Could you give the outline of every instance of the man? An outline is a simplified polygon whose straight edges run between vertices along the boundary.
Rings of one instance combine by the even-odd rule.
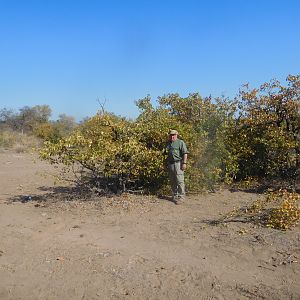
[[[173,195],[173,201],[177,204],[184,202],[185,194],[184,176],[184,172],[186,169],[188,151],[186,145],[184,141],[178,138],[178,132],[175,130],[170,130],[169,135],[169,140],[166,148],[167,152],[167,160],[169,176],[171,184]]]

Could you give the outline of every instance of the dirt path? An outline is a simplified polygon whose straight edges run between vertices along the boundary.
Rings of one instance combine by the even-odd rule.
[[[43,202],[43,194],[48,193],[53,185],[53,178],[40,176],[44,171],[54,173],[53,167],[41,162],[34,163],[31,156],[23,154],[1,154],[0,161],[0,299],[300,299],[300,234],[299,227],[292,231],[284,232],[263,228],[255,228],[251,224],[231,223],[226,226],[210,226],[204,220],[211,220],[239,205],[245,204],[256,199],[259,195],[239,192],[233,193],[225,190],[214,194],[196,197],[189,197],[183,205],[177,206],[168,201],[154,198],[130,196],[87,202],[77,200],[60,202],[53,196],[49,202]],[[33,195],[31,201],[18,201],[29,195]]]

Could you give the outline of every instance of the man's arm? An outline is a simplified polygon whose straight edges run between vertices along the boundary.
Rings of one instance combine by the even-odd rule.
[[[181,170],[185,170],[186,168],[188,153],[189,153],[185,143],[183,140],[181,143],[181,151],[182,155],[181,166]]]
[[[184,170],[186,169],[187,160],[187,156],[188,156],[186,152],[183,156],[181,164],[181,169]]]

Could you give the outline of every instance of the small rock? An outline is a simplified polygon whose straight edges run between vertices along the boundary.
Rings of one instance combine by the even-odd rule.
[[[60,256],[55,259],[59,261],[64,261],[64,257],[62,256]]]
[[[106,257],[108,257],[112,255],[110,252],[101,252],[96,254],[105,258]]]

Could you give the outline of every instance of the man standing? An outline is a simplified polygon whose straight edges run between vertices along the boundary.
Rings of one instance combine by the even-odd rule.
[[[175,130],[170,130],[169,135],[169,140],[166,148],[167,152],[167,160],[169,176],[171,184],[173,195],[173,201],[177,204],[184,202],[185,194],[184,176],[184,172],[186,169],[188,151],[186,145],[184,141],[178,138],[178,132]]]

